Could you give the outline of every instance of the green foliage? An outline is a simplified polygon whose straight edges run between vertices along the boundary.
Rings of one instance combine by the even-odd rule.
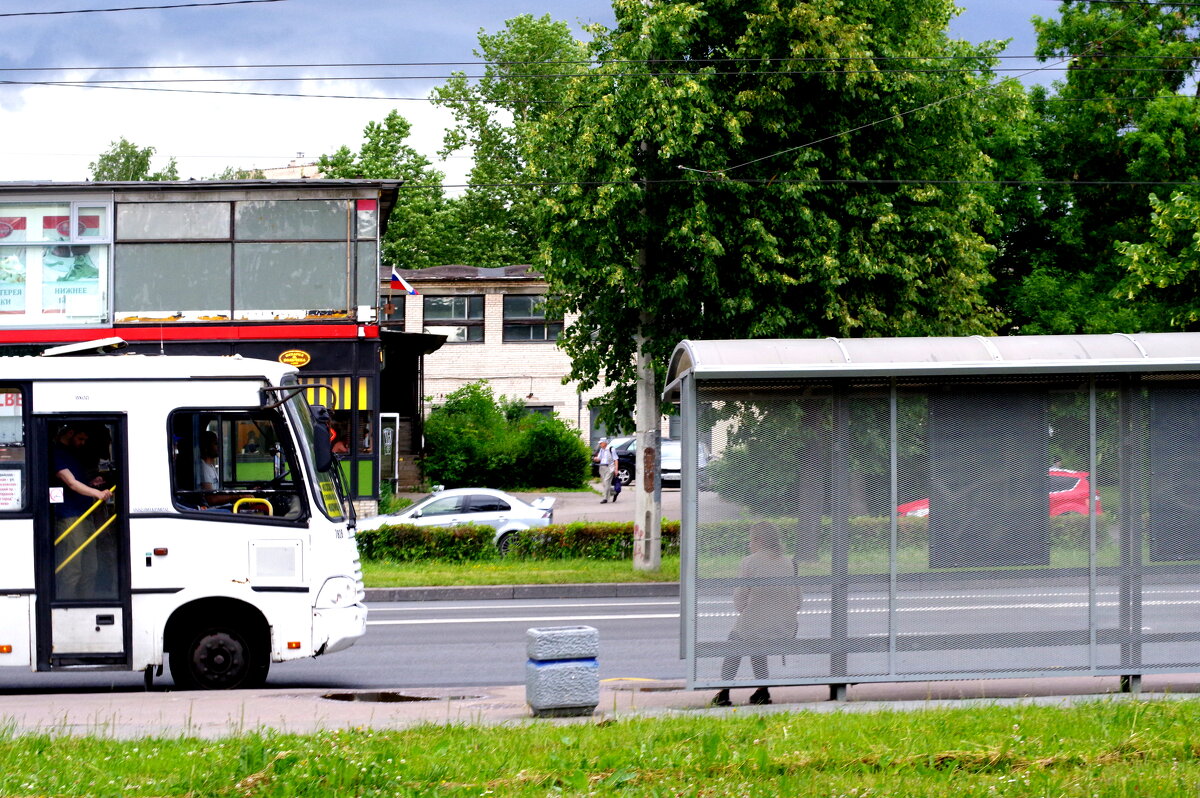
[[[539,209],[543,235],[539,262],[554,291],[556,309],[578,315],[559,343],[573,358],[572,376],[586,388],[609,384],[608,407],[623,419],[633,405],[637,333],[646,337],[645,350],[661,371],[680,338],[726,338],[970,334],[992,332],[1001,320],[982,298],[993,248],[980,232],[996,220],[973,180],[991,176],[979,139],[977,89],[988,81],[992,48],[974,48],[947,40],[944,29],[955,8],[949,0],[892,3],[858,0],[837,4],[766,0],[663,3],[617,0],[614,30],[595,29],[588,74],[565,82],[565,107],[536,121],[526,142],[530,178],[551,180]],[[862,56],[855,70],[831,70],[828,63]],[[916,73],[890,68],[889,59],[923,65]]]
[[[525,413],[515,421],[517,432],[515,443],[514,485],[575,488],[585,485],[590,476],[591,464],[591,452],[579,435],[560,418],[538,414]]]
[[[426,450],[423,465],[425,476],[429,481],[451,487],[477,485],[500,488],[512,484],[511,474],[514,455],[509,425],[494,399],[492,389],[484,382],[467,384],[449,395],[446,402],[431,412],[425,426]]]
[[[494,544],[495,530],[489,526],[466,525],[454,527],[439,527],[400,524],[382,526],[377,529],[360,531],[356,535],[360,556],[365,559],[407,562],[437,559],[452,562],[463,562],[494,559],[499,556]]]
[[[570,25],[525,14],[509,20],[501,32],[493,34],[479,33],[476,56],[486,63],[478,80],[459,72],[433,93],[434,103],[452,110],[456,124],[447,131],[441,156],[445,157],[469,149],[474,159],[466,193],[453,204],[462,237],[463,263],[490,268],[532,262],[538,245],[532,216],[539,192],[528,183],[520,143],[530,125],[545,115],[557,113],[567,85],[562,75],[582,72],[587,50],[572,39]]]
[[[628,560],[632,557],[634,528],[632,522],[597,522],[582,521],[561,525],[554,525],[518,534],[510,545],[508,556],[528,559],[545,560],[581,557],[603,560]],[[662,553],[669,556],[679,554],[680,522],[664,520],[661,525]]]
[[[218,180],[242,180],[263,179],[265,176],[263,171],[259,169],[243,169],[232,167],[227,167],[221,172],[215,175],[211,179]]]
[[[1023,174],[1037,182],[998,191],[1011,199],[996,272],[1000,299],[1022,333],[1049,334],[1163,330],[1178,317],[1172,301],[1180,294],[1141,291],[1137,273],[1127,278],[1128,257],[1119,252],[1118,242],[1144,243],[1153,233],[1145,211],[1151,191],[1164,195],[1197,179],[1200,160],[1199,113],[1193,97],[1185,96],[1200,64],[1195,38],[1200,8],[1166,4],[1141,6],[1076,0],[1061,4],[1059,18],[1033,18],[1039,37],[1038,56],[1051,63],[1070,62],[1065,81],[1056,82],[1052,91],[1032,90],[1033,119],[999,127],[1020,130],[1025,149]]]
[[[1166,310],[1168,326],[1176,329],[1195,330],[1200,322],[1200,201],[1192,194],[1174,192],[1168,201],[1162,201],[1155,194],[1150,195],[1151,213],[1149,239],[1140,245],[1127,242],[1118,244],[1122,264],[1128,272],[1126,299],[1150,298]]]
[[[379,515],[385,515],[394,514],[401,511],[412,504],[412,500],[408,498],[396,496],[393,484],[389,481],[384,481],[379,483]]]
[[[498,701],[489,695],[480,702],[451,699],[440,723],[433,719],[406,729],[360,728],[340,728],[309,735],[243,731],[236,716],[216,740],[179,735],[121,740],[98,718],[93,735],[12,734],[0,743],[0,792],[6,795],[166,796],[420,796],[675,795],[714,798],[779,795],[892,796],[1118,797],[1192,798],[1200,781],[1200,764],[1194,730],[1200,722],[1200,703],[1185,698],[1128,700],[1055,701],[1050,705],[980,702],[938,704],[937,697],[964,691],[932,685],[921,709],[842,711],[723,712],[695,711],[712,695],[681,692],[659,702],[634,698],[601,707],[605,719],[574,723],[535,721],[486,723]],[[640,717],[655,704],[678,708],[665,717]],[[341,714],[330,704],[326,715]]]
[[[381,259],[388,266],[411,269],[461,262],[458,246],[461,236],[455,229],[454,215],[441,187],[444,177],[442,173],[432,168],[430,161],[405,142],[411,132],[411,124],[394,109],[381,123],[371,122],[365,127],[363,144],[357,153],[345,145],[333,153],[319,157],[318,164],[322,177],[338,179],[398,179],[403,181],[382,242]]]
[[[96,161],[89,164],[92,181],[174,181],[179,179],[175,157],[169,157],[166,167],[156,172],[150,172],[151,160],[156,151],[154,147],[140,148],[123,137],[116,141],[112,142],[109,150],[99,155]]]
[[[426,479],[449,487],[482,486],[504,489],[525,486],[579,488],[585,484],[590,472],[590,452],[577,433],[558,418],[526,414],[519,400],[496,399],[486,381],[466,385],[449,395],[445,403],[432,411],[425,424],[426,454],[423,463]]]
[[[419,562],[429,560],[449,562],[487,562],[501,557],[494,544],[495,529],[487,526],[466,525],[452,528],[425,527],[397,524],[359,532],[357,536],[360,554],[364,560],[382,560],[398,562]],[[517,533],[506,556],[534,560],[553,560],[571,558],[584,558],[600,560],[627,560],[632,556],[633,526],[632,522],[575,522],[565,525],[553,525]],[[663,553],[676,556],[679,552],[679,521],[664,521],[662,525]]]

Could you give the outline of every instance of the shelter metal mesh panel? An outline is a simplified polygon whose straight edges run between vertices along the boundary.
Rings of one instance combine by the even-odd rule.
[[[696,686],[825,683],[1047,674],[1127,674],[1200,668],[1200,431],[1200,384],[1193,375],[1129,377],[1101,376],[1082,378],[949,378],[939,382],[703,382],[697,387],[694,430],[708,456],[697,465],[695,529],[683,529],[693,611],[683,621],[693,641],[689,678]]]

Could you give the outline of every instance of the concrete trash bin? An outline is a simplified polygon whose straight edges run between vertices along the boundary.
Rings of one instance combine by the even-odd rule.
[[[526,699],[535,717],[587,716],[591,714],[599,704],[598,629],[587,626],[527,628]]]

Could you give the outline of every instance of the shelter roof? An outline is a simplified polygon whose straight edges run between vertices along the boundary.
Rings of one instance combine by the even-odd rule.
[[[1117,334],[1105,335],[823,339],[684,340],[674,349],[668,372],[667,398],[675,397],[681,377],[690,374],[697,379],[767,379],[866,376],[974,375],[992,373],[1070,373],[1191,371],[1200,370],[1200,333]]]

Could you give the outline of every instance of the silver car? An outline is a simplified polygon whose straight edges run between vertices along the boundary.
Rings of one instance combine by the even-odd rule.
[[[501,554],[506,552],[516,533],[535,527],[543,527],[553,523],[553,508],[556,498],[543,496],[530,503],[499,490],[483,488],[456,488],[436,491],[398,513],[364,519],[357,524],[359,529],[367,530],[390,524],[449,527],[470,524],[495,527],[494,543]]]

